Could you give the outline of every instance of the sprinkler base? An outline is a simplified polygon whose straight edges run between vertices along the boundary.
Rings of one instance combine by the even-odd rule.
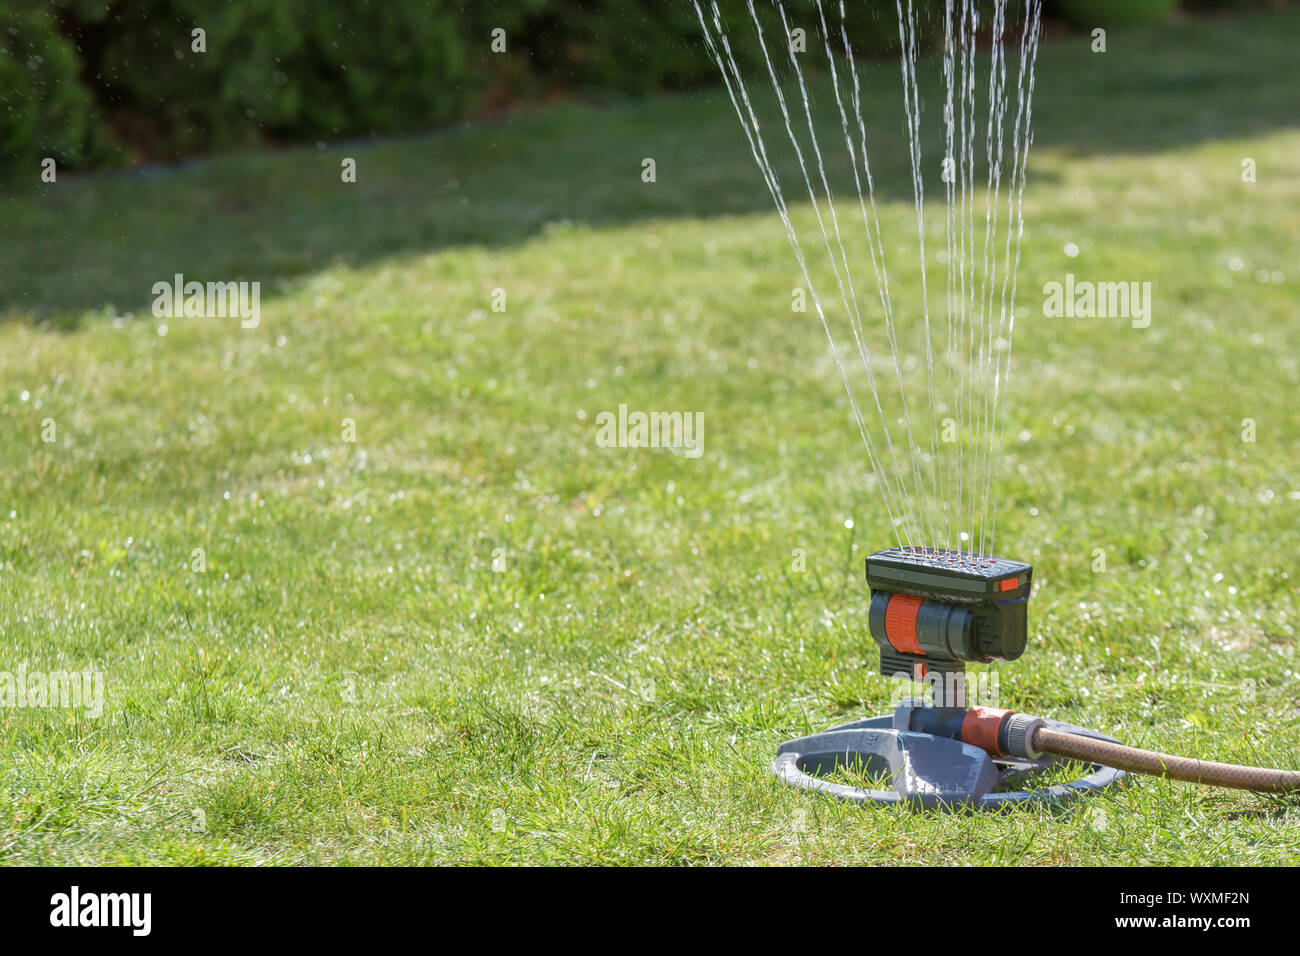
[[[954,738],[905,729],[919,703],[907,700],[894,715],[884,715],[848,723],[782,744],[772,767],[773,774],[786,785],[855,802],[890,805],[905,804],[920,810],[997,810],[1030,803],[1059,804],[1124,783],[1126,772],[1094,763],[1088,776],[1067,783],[1027,790],[1008,790],[1021,780],[1070,762],[1048,754],[1036,759],[991,755],[981,748]],[[843,767],[872,777],[886,777],[891,788],[878,790],[830,782],[821,777]],[[1062,722],[1044,719],[1045,727],[1115,743],[1114,738]]]

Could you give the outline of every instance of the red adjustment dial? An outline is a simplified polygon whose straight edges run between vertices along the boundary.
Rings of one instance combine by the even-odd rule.
[[[886,608],[885,619],[885,634],[891,645],[900,652],[921,656],[925,654],[918,641],[916,625],[917,619],[922,602],[922,598],[894,593],[890,598]]]

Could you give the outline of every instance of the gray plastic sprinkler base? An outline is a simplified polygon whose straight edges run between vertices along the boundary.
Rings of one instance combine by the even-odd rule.
[[[912,731],[895,729],[895,716],[887,715],[852,722],[781,744],[771,772],[786,785],[860,803],[909,805],[916,809],[956,810],[966,808],[994,810],[1035,802],[1058,804],[1123,783],[1126,772],[1094,763],[1090,775],[1069,783],[1030,790],[999,790],[1026,776],[1036,774],[1067,761],[1050,755],[1035,760],[989,756],[983,749],[953,739]],[[829,782],[820,777],[842,766],[873,777],[887,776],[891,790],[874,790]],[[1058,721],[1044,720],[1048,728],[1114,742],[1114,738]]]

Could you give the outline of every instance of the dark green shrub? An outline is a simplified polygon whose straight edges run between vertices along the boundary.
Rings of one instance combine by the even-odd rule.
[[[558,85],[602,88],[637,95],[660,89],[689,87],[717,82],[717,69],[703,47],[695,7],[685,0],[666,4],[660,0],[551,0],[524,21],[528,32],[521,38],[539,71]],[[847,3],[845,7],[850,39],[858,56],[874,58],[898,52],[898,19],[893,4]],[[718,0],[718,8],[741,66],[755,66],[761,59],[747,0]],[[820,20],[813,0],[792,0],[786,6],[790,28],[804,28],[809,51],[821,50]],[[942,0],[914,0],[920,37],[927,46],[943,33]],[[756,0],[755,6],[774,57],[780,50],[773,45],[782,32],[780,20],[769,0]],[[836,0],[825,0],[823,7],[836,51],[839,47],[839,6]],[[706,16],[710,15],[711,3],[701,0]]]
[[[0,160],[27,169],[35,156],[51,155],[71,166],[103,162],[109,142],[123,145],[137,160],[168,159],[244,144],[325,140],[430,129],[537,92],[606,90],[631,95],[717,83],[716,67],[704,48],[694,7],[683,0],[497,0],[491,3],[457,0],[108,0],[10,0],[0,72]],[[845,8],[856,54],[870,59],[896,55],[899,39],[894,3],[848,2]],[[717,0],[746,74],[760,66],[747,0]],[[806,31],[810,69],[819,69],[819,20],[814,0],[788,0],[789,23]],[[932,47],[943,33],[943,0],[913,0],[922,47]],[[770,0],[755,0],[772,53],[780,56],[785,34]],[[838,50],[839,2],[823,0],[833,42]],[[507,53],[491,52],[492,32],[506,31]],[[992,0],[977,0],[988,26]],[[203,30],[204,51],[195,50],[195,29]]]
[[[145,156],[173,156],[268,138],[291,140],[396,132],[437,125],[461,115],[478,91],[458,20],[449,0],[354,0],[350,2],[312,2],[308,0],[251,0],[217,5],[207,0],[119,0],[113,3],[65,3],[66,19],[84,54],[86,75],[94,78],[99,99],[112,114],[115,127]],[[205,52],[195,52],[194,29],[204,30]]]
[[[83,165],[106,160],[111,152],[105,130],[90,92],[79,82],[79,61],[73,45],[60,34],[54,13],[46,5],[21,2],[8,4],[0,13],[0,176],[7,178],[30,175],[34,182],[39,174],[40,161],[49,156],[61,167]]]
[[[1235,10],[1240,11],[1264,8],[1277,8],[1285,6],[1289,3],[1294,4],[1297,0],[1183,0],[1183,6],[1190,10],[1203,11],[1214,11]]]
[[[1075,26],[1084,28],[1099,27],[1119,27],[1136,24],[1158,22],[1166,18],[1178,4],[1178,0],[1058,0],[1059,12]]]

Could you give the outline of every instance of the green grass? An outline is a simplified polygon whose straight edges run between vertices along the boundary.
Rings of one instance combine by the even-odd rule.
[[[861,557],[891,540],[815,318],[789,312],[798,273],[724,96],[715,92],[604,111],[558,105],[505,123],[408,141],[229,156],[151,174],[83,177],[3,195],[0,218],[0,671],[100,668],[108,684],[102,717],[62,709],[0,708],[0,861],[12,863],[435,863],[439,862],[1277,864],[1296,860],[1300,818],[1295,802],[1148,779],[1077,809],[940,817],[851,807],[779,788],[766,769],[781,740],[889,707],[867,630]],[[1300,17],[1290,13],[1114,34],[1103,58],[1076,38],[1048,43],[1042,55],[1027,221],[999,542],[1037,568],[1029,653],[1000,669],[1003,704],[1104,729],[1135,745],[1280,767],[1300,764],[1295,543],[1300,527],[1296,234],[1300,234],[1300,144],[1291,56]],[[1154,322],[1043,319],[1038,289],[1064,274],[1155,283]],[[594,416],[619,405],[703,412],[704,457],[596,447]],[[150,286],[172,276],[264,281],[261,324],[152,317]],[[912,224],[900,150],[878,155],[900,303],[915,305],[916,265],[903,258]],[[871,71],[873,125],[897,131],[895,67]],[[341,157],[358,158],[359,183],[338,183]],[[642,157],[657,158],[658,183],[639,182]],[[1242,157],[1257,160],[1258,183],[1240,182]],[[490,311],[492,289],[507,289],[507,312]],[[1241,441],[1242,419],[1257,421],[1257,442]],[[54,419],[58,443],[42,443],[42,420]]]

